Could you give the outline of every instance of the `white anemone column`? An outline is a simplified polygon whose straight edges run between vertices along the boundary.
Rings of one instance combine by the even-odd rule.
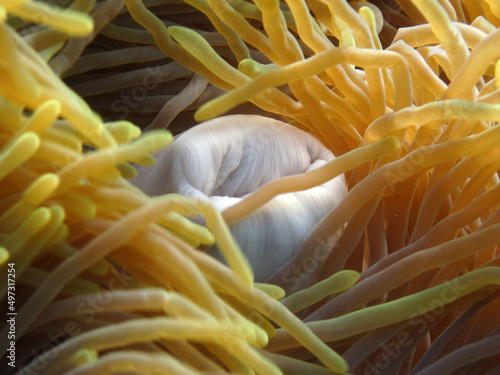
[[[220,211],[241,200],[268,182],[283,177],[302,173],[319,167],[336,157],[311,135],[275,119],[252,115],[233,115],[213,119],[192,128],[178,136],[171,145],[156,155],[157,163],[152,167],[141,167],[137,178],[132,182],[150,196],[172,193],[178,193],[187,197],[208,200]],[[255,274],[256,281],[265,281],[269,276],[294,255],[309,232],[327,213],[335,207],[346,194],[346,184],[343,176],[339,176],[327,183],[305,191],[285,194],[276,197],[253,213],[233,224],[230,229],[249,260]],[[218,258],[222,258],[217,248],[208,250]]]

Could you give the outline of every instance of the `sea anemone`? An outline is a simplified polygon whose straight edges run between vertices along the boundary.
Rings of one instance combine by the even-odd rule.
[[[269,1],[212,0],[202,1],[125,0],[77,1],[62,9],[40,1],[0,1],[0,96],[0,215],[2,290],[6,324],[0,333],[7,373],[76,374],[112,373],[375,374],[496,374],[500,369],[499,297],[500,273],[499,175],[500,67],[500,8],[495,1],[400,0],[396,3],[307,0]],[[152,154],[175,150],[167,125],[175,134],[192,126],[192,110],[200,123],[232,111],[276,118],[311,134],[336,156],[318,168],[268,182],[220,212],[207,201],[171,194],[151,198],[125,180],[155,162]],[[348,192],[316,225],[264,283],[254,283],[254,270],[230,230],[284,195],[317,187],[343,174]],[[223,255],[227,266],[204,251],[215,243]],[[177,170],[164,177],[169,183],[180,177]],[[203,124],[185,133],[203,131]]]
[[[261,116],[249,115],[233,115],[216,118],[184,132],[168,147],[155,156],[156,165],[152,167],[139,167],[138,174],[133,183],[150,196],[177,193],[189,198],[209,201],[219,212],[244,200],[253,192],[277,179],[316,170],[335,158],[333,154],[311,135],[277,120]],[[256,282],[264,282],[296,252],[304,239],[321,219],[342,200],[347,190],[343,174],[309,190],[280,195],[230,227],[232,234],[244,252],[254,272]],[[208,252],[223,260],[216,247]],[[280,186],[287,183],[283,180],[279,180]]]

